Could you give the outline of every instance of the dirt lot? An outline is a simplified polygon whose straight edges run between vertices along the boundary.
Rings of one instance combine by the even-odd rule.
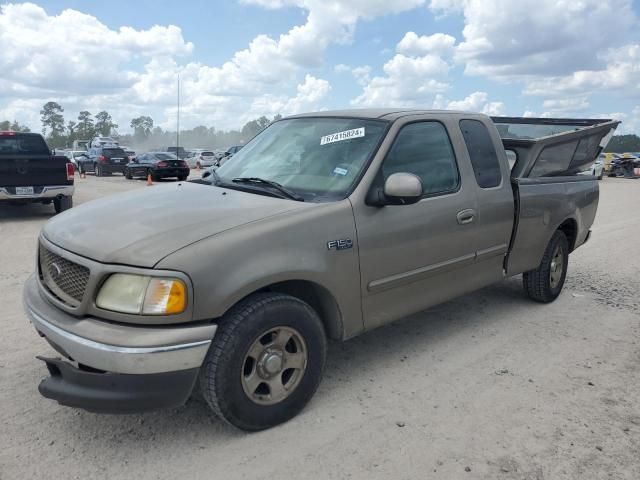
[[[21,291],[24,280],[33,271],[37,232],[54,211],[52,206],[0,207],[0,288],[3,314],[0,344],[0,479],[174,478],[213,479],[258,478],[315,479],[367,478],[376,479],[640,479],[640,251],[640,181],[605,178],[601,183],[601,201],[592,240],[571,256],[567,284],[561,297],[551,305],[534,304],[524,297],[518,277],[331,348],[325,378],[314,400],[297,418],[278,428],[255,434],[240,433],[218,422],[198,400],[178,409],[150,414],[126,416],[101,416],[59,406],[37,394],[37,385],[47,372],[34,356],[53,352],[34,332],[22,310]],[[147,188],[144,184],[115,176],[78,181],[76,204],[132,188]]]

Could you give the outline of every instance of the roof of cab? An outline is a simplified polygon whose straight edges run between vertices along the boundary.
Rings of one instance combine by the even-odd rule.
[[[469,112],[446,110],[422,109],[382,108],[364,108],[362,109],[355,109],[333,110],[328,111],[312,112],[289,116],[288,118],[315,117],[350,117],[368,119],[374,119],[395,120],[402,117],[415,115],[434,114],[442,115],[445,114],[459,114],[473,115]]]

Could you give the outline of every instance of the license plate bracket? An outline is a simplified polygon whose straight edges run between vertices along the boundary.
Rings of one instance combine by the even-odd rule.
[[[25,186],[21,187],[15,187],[16,195],[33,195],[34,193],[34,188],[33,186],[29,186],[23,187]]]

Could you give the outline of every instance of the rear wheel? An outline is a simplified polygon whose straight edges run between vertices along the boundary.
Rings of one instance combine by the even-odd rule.
[[[99,164],[95,164],[94,167],[94,173],[96,177],[100,177],[103,175],[102,168]]]
[[[235,427],[250,431],[262,430],[287,421],[299,413],[315,393],[323,373],[326,355],[326,339],[322,323],[314,310],[306,303],[294,297],[275,293],[261,293],[250,296],[231,309],[222,319],[199,375],[200,386],[203,396],[216,415]]]
[[[564,233],[558,230],[554,234],[546,248],[540,266],[536,269],[523,273],[523,285],[526,292],[531,299],[543,303],[549,303],[556,299],[562,290],[565,281],[568,264],[569,246],[568,241]]]
[[[179,181],[185,181],[188,177],[188,175],[181,175],[177,177]]]
[[[71,208],[72,208],[73,204],[72,197],[70,196],[65,196],[61,198],[56,198],[53,200],[55,212],[60,213]]]

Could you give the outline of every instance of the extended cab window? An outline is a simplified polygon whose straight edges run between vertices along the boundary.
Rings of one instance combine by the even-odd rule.
[[[476,120],[460,120],[460,126],[471,161],[477,183],[482,188],[491,188],[500,185],[502,178],[500,166],[494,144],[485,125],[481,122]]]
[[[421,179],[425,195],[430,195],[458,190],[459,176],[455,158],[449,137],[443,125],[439,122],[427,121],[410,124],[402,128],[384,162],[382,168],[384,179],[395,173],[402,172],[415,174]]]

